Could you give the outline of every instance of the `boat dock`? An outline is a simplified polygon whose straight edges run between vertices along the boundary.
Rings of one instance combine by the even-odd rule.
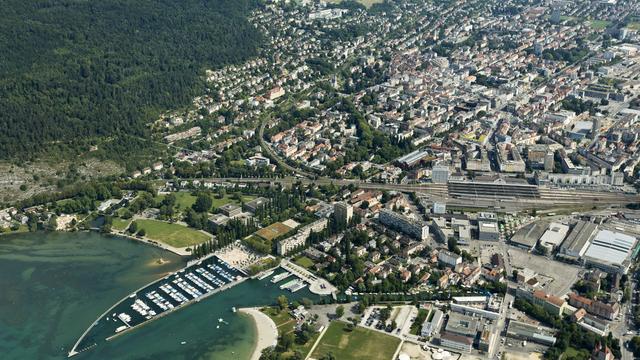
[[[244,273],[228,264],[223,260],[213,256],[191,264],[185,268],[166,276],[139,289],[113,306],[99,317],[80,337],[67,356],[71,357],[98,344],[84,344],[83,341],[99,322],[105,323],[112,328],[111,335],[106,337],[107,341],[146,323],[166,315],[182,307],[201,300],[215,293],[236,285],[246,279]]]
[[[272,275],[272,274],[276,271],[272,270],[264,273],[257,277],[258,280],[263,280]]]
[[[284,272],[275,276],[271,279],[271,282],[275,284],[291,276],[292,274],[288,272]]]

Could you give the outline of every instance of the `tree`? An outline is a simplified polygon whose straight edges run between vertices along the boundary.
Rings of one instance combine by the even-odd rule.
[[[448,250],[457,254],[460,254],[460,250],[458,247],[458,246],[457,242],[455,238],[449,238],[448,241],[447,246],[448,244]]]
[[[211,198],[208,194],[204,193],[202,193],[198,195],[196,200],[192,207],[195,211],[200,212],[208,212],[211,208],[213,204],[213,202]]]
[[[138,231],[138,226],[137,222],[133,221],[129,226],[128,231],[132,234],[136,233],[137,229]]]
[[[387,306],[380,311],[380,320],[381,322],[385,322],[390,318],[391,312],[391,307],[389,306]]]
[[[176,203],[177,199],[175,195],[176,194],[171,193],[169,194],[167,194],[162,201],[162,205],[169,207],[173,207]]]
[[[138,236],[143,237],[146,235],[146,230],[143,228],[141,228],[137,233]]]
[[[226,189],[223,187],[219,187],[218,190],[218,196],[216,196],[220,199],[223,199],[226,195]]]
[[[640,356],[640,336],[634,336],[629,342],[629,346],[631,350],[636,357]]]
[[[326,354],[319,359],[321,360],[336,360],[335,356],[330,352]]]
[[[341,305],[340,305],[336,307],[335,314],[338,319],[342,317],[344,314],[344,307]]]
[[[290,349],[294,343],[295,341],[295,337],[293,333],[289,332],[284,334],[280,337],[278,344],[278,348],[284,352]]]
[[[277,297],[277,303],[280,310],[280,311],[285,310],[288,306],[288,300],[286,296],[285,295],[281,295]]]

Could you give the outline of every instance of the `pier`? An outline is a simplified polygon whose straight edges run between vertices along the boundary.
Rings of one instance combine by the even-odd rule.
[[[241,283],[247,279],[246,274],[240,270],[235,268],[216,256],[211,256],[200,260],[191,262],[184,268],[142,287],[119,301],[99,316],[80,337],[69,352],[68,358],[99,345],[95,343],[87,345],[83,343],[100,322],[106,322],[106,329],[124,323],[103,340],[107,341],[169,314],[177,310]]]

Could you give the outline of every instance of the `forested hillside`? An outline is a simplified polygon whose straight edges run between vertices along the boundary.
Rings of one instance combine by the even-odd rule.
[[[147,122],[154,120],[160,110],[174,108],[189,103],[194,95],[203,93],[203,69],[241,60],[256,54],[260,36],[246,19],[254,0],[3,0],[0,22],[0,158],[26,158],[52,147],[59,149],[86,147],[92,141],[108,139],[113,151],[120,153],[139,148],[141,144],[134,136],[148,137]]]

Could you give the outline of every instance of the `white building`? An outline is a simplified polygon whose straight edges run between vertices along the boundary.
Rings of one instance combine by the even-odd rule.
[[[625,274],[628,270],[631,264],[631,257],[636,248],[637,240],[635,237],[620,233],[607,230],[601,230],[596,235],[583,257],[586,264],[602,269],[609,272]]]
[[[419,240],[425,240],[428,238],[429,228],[425,222],[417,220],[411,219],[405,216],[386,209],[385,209],[380,212],[379,219],[381,223],[396,229]]]
[[[447,250],[440,250],[438,253],[438,261],[443,264],[455,268],[457,265],[462,263],[462,257],[459,255],[455,253],[451,252]]]

